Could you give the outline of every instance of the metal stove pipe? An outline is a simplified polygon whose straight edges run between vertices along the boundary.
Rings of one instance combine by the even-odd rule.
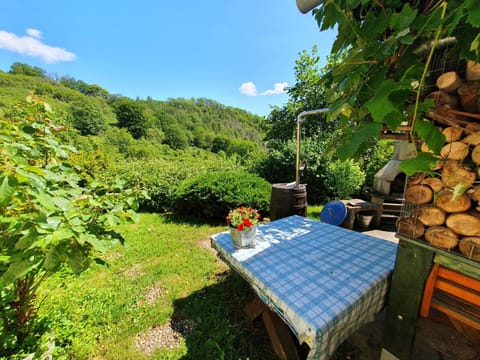
[[[304,117],[311,115],[324,113],[328,111],[328,108],[322,108],[324,109],[319,109],[301,112],[297,117],[297,137],[296,160],[296,176],[295,187],[298,188],[300,184],[300,158],[301,136],[301,121],[302,123]]]

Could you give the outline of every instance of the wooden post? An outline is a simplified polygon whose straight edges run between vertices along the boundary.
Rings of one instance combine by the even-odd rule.
[[[432,266],[434,254],[434,250],[414,245],[414,240],[406,240],[400,238],[396,261],[388,303],[383,347],[390,353],[402,360],[409,360],[410,358],[415,336],[415,327],[423,292],[425,282],[430,272]]]

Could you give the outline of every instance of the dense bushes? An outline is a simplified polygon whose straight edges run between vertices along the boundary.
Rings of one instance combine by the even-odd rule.
[[[177,189],[176,194],[175,208],[178,213],[197,216],[205,219],[214,220],[219,220],[224,218],[230,209],[242,205],[247,205],[258,209],[262,215],[268,214],[269,208],[271,189],[271,184],[263,179],[251,174],[240,171],[221,171],[213,173],[204,173],[186,181]]]
[[[306,165],[300,176],[300,182],[307,185],[308,203],[319,204],[324,203],[333,198],[348,198],[359,193],[365,182],[365,173],[362,166],[364,161],[355,162],[348,160],[344,162],[336,160],[329,145],[328,139],[321,139],[317,137],[311,137],[302,141],[301,159]],[[279,142],[270,148],[267,155],[255,165],[254,171],[272,183],[286,183],[295,181],[296,161],[296,143],[293,139],[286,142]],[[371,158],[376,160],[376,152],[372,150]],[[381,161],[375,162],[381,168]]]
[[[328,173],[329,175],[326,180],[326,184],[328,185],[333,196],[338,199],[349,199],[353,194],[357,194],[365,182],[365,174],[359,165],[359,164],[350,159],[349,160],[343,161],[338,160],[330,162],[328,165]]]
[[[324,142],[318,139],[309,138],[303,141],[301,159],[307,164],[301,175],[301,183],[308,184],[307,188],[308,202],[318,204],[326,201],[332,195],[325,184],[325,180],[328,175],[327,171],[328,163],[332,160],[328,155],[329,150],[326,146]],[[287,183],[295,181],[296,169],[296,143],[293,139],[289,141],[278,143],[269,149],[268,155],[257,164],[254,171],[271,183]]]

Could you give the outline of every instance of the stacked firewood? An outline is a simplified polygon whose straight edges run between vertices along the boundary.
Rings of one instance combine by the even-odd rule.
[[[478,181],[480,174],[480,122],[475,121],[480,118],[480,64],[469,62],[467,66],[466,79],[462,79],[454,72],[445,73],[437,79],[438,90],[429,95],[435,102],[436,106],[429,115],[439,126],[446,139],[446,143],[441,150],[435,171],[436,175],[418,174],[408,179],[404,195],[407,210],[398,221],[398,233],[412,238],[424,240],[434,246],[449,250],[458,251],[466,257],[480,261],[480,185]],[[421,145],[421,151],[430,151],[427,146]]]

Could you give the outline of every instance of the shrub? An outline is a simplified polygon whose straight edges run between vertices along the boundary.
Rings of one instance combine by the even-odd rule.
[[[365,181],[365,174],[358,164],[351,159],[344,161],[338,160],[330,163],[328,166],[328,172],[327,183],[333,194],[336,198],[343,199],[347,199],[360,190]]]
[[[75,101],[71,107],[70,120],[74,127],[79,130],[82,135],[96,135],[105,130],[106,126],[106,120],[104,116],[99,109],[95,106],[85,101]]]
[[[304,171],[302,171],[300,178],[301,183],[307,184],[307,194],[309,203],[321,203],[327,200],[332,195],[325,183],[328,174],[327,167],[331,157],[329,154],[330,149],[325,145],[325,141],[318,138],[307,138],[302,143],[302,149],[301,158],[306,164]],[[272,183],[287,183],[295,181],[296,169],[296,142],[292,140],[285,142],[278,142],[268,150],[267,156],[260,160],[253,170],[257,174]]]
[[[210,152],[197,149],[191,149],[187,151],[173,150],[167,146],[161,146],[157,154],[156,158],[143,158],[141,159],[131,158],[127,161],[119,162],[102,174],[99,174],[100,178],[107,177],[123,178],[129,186],[138,186],[145,190],[148,196],[140,200],[140,209],[143,211],[160,212],[172,211],[175,198],[175,192],[178,186],[186,179],[192,178],[201,173],[233,169],[236,165],[228,159],[223,158]]]
[[[250,206],[258,210],[263,215],[267,214],[269,210],[271,190],[271,184],[265,180],[255,175],[240,171],[222,171],[214,173],[206,173],[199,175],[194,178],[187,180],[180,185],[175,194],[175,208],[178,213],[183,214],[196,216],[208,220],[217,220],[224,219],[227,215],[229,210],[240,205]]]
[[[76,150],[61,143],[55,134],[64,127],[55,126],[50,119],[53,114],[49,105],[34,96],[29,96],[25,104],[15,106],[0,119],[0,152],[2,156],[0,173],[0,270],[0,353],[9,356],[24,351],[34,351],[39,338],[35,320],[38,307],[35,302],[36,291],[44,279],[66,266],[77,274],[87,269],[93,261],[100,261],[98,255],[124,239],[114,228],[121,223],[136,220],[137,214],[131,209],[136,207],[135,194],[118,184],[108,185],[84,179],[68,162],[69,153]]]
[[[373,188],[374,182],[374,177],[376,173],[392,159],[394,150],[394,141],[382,139],[377,142],[377,144],[367,151],[367,153],[364,158],[365,165],[366,181],[365,186],[368,188]]]

